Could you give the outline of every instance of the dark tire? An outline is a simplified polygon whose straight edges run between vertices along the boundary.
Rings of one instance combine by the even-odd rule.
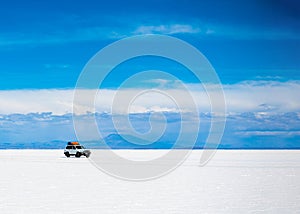
[[[70,157],[70,156],[69,152],[66,152],[65,155],[66,157]]]
[[[91,153],[87,153],[85,154],[86,158],[89,158],[90,154]]]
[[[79,152],[77,152],[75,156],[75,157],[80,158],[81,157],[81,153]]]

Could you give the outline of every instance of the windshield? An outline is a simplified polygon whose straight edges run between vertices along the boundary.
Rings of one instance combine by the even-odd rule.
[[[76,146],[76,149],[82,149],[82,146]]]

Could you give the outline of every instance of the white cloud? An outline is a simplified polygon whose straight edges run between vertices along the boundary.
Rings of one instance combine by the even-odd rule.
[[[292,131],[287,130],[283,131],[246,131],[234,132],[239,135],[250,136],[283,136],[281,135],[290,136],[298,136],[300,135],[300,131]]]
[[[89,90],[81,90],[82,97],[75,107],[78,113],[95,112],[112,112],[112,105],[115,113],[132,113],[155,112],[163,111],[168,112],[176,112],[181,111],[186,112],[190,112],[193,100],[188,99],[187,94],[183,89],[173,88],[169,88],[157,90],[133,89],[109,90],[100,90],[95,100],[96,106],[87,106],[88,100],[93,91]],[[300,86],[300,82],[296,81],[283,82],[271,81],[248,81],[230,85],[223,85],[228,113],[255,112],[259,113],[258,116],[264,113],[300,112],[300,101],[299,96]],[[4,90],[0,91],[0,114],[20,113],[24,114],[32,112],[52,112],[57,115],[61,115],[72,112],[74,91],[73,89],[66,90],[45,89],[41,90]],[[189,84],[187,86],[191,94],[194,98],[201,112],[210,112],[210,103],[206,93],[201,85]],[[216,93],[213,85],[209,85],[212,91],[212,94]],[[114,99],[117,91],[118,99]],[[174,83],[175,87],[178,84]]]
[[[200,28],[185,24],[173,24],[171,25],[146,25],[140,26],[132,33],[137,35],[142,34],[168,34],[170,35],[175,34],[188,33],[192,34],[201,32],[200,31]]]
[[[76,28],[66,31],[63,28],[54,32],[51,35],[33,31],[29,33],[17,32],[6,33],[0,34],[0,46],[3,47],[23,45],[29,46],[55,44],[61,44],[77,42],[92,41],[101,41],[109,39],[114,39],[112,40],[121,39],[132,35],[151,34],[164,34],[168,35],[183,34],[195,34],[202,37],[207,38],[241,39],[243,40],[264,39],[272,40],[289,39],[299,39],[299,33],[288,30],[268,29],[264,29],[250,28],[237,26],[223,25],[212,23],[204,23],[200,20],[199,20],[184,24],[168,23],[170,24],[147,25],[128,25],[128,23],[124,23],[118,27],[107,27],[102,26],[82,27]]]
[[[62,114],[71,113],[72,108],[73,92],[72,90],[58,90],[52,89],[50,90],[44,89],[42,90],[10,90],[0,91],[0,103],[1,101],[0,110],[0,114],[6,114],[19,113],[24,114],[34,112],[52,112],[56,114]]]
[[[246,81],[241,83],[232,85],[225,85],[224,88],[226,95],[227,104],[230,111],[239,111],[237,112],[245,111],[260,111],[291,112],[300,110],[300,100],[298,99],[299,95],[300,87],[300,82],[298,81],[281,82],[273,81]]]
[[[71,43],[75,42],[92,41],[100,41],[110,39],[121,39],[130,36],[134,35],[147,34],[167,34],[169,35],[183,33],[199,33],[200,29],[191,25],[185,24],[173,24],[169,25],[158,25],[140,26],[135,29],[127,26],[124,26],[120,28],[115,28],[99,26],[88,27],[84,27],[73,29],[67,32],[63,30],[58,31],[51,35],[45,34],[41,34],[40,32],[36,32],[25,34],[16,32],[12,33],[0,34],[0,46],[27,45],[35,45],[54,44]]]
[[[299,40],[299,33],[287,29],[285,30],[280,30],[272,28],[266,29],[255,28],[251,27],[247,27],[235,26],[212,23],[205,23],[200,20],[196,21],[198,22],[193,21],[192,23],[186,24],[175,24],[153,25],[144,25],[138,26],[132,34],[136,35],[145,34],[166,34],[170,35],[177,34],[196,34],[199,36],[207,38],[222,38],[227,39],[250,40],[263,39],[270,40],[293,39]],[[125,35],[129,35],[125,33]]]

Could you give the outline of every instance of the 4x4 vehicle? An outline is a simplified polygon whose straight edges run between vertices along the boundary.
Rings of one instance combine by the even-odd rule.
[[[68,142],[68,143],[64,151],[65,156],[67,157],[74,156],[78,158],[82,156],[82,155],[88,158],[89,157],[91,153],[90,150],[86,149],[81,145],[77,142]]]

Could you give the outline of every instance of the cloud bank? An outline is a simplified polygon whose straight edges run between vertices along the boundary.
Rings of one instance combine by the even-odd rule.
[[[294,81],[283,82],[275,81],[246,81],[237,84],[227,85],[223,85],[228,114],[229,113],[254,112],[281,113],[284,112],[300,112],[300,107],[299,93],[300,89],[300,81]],[[172,98],[172,94],[176,94],[180,99],[184,99],[185,91],[171,87],[167,83],[168,89],[161,85],[161,81],[157,81],[160,88],[158,92],[151,90],[147,92],[148,89],[139,89],[131,88],[116,90],[100,89],[95,99],[95,106],[88,106],[86,98],[91,91],[83,90],[88,95],[83,97],[78,106],[78,113],[84,114],[88,112],[111,113],[116,93],[121,97],[128,97],[129,100],[136,94],[138,94],[131,103],[126,112],[121,108],[122,102],[119,106],[114,105],[113,111],[120,114],[133,113],[162,112],[189,112],[191,103],[187,102],[180,107],[176,106],[176,102]],[[72,113],[74,90],[72,89],[61,90],[53,89],[43,89],[41,90],[4,90],[0,91],[0,114],[8,114],[19,113],[24,114],[33,113],[51,112],[55,115],[63,115],[68,113]],[[210,112],[210,102],[205,91],[201,85],[193,84],[188,84],[187,87],[194,100],[197,105],[200,112]],[[208,87],[214,94],[214,85]],[[139,94],[142,91],[146,91],[146,93]]]
[[[156,141],[155,148],[171,148],[177,137],[182,123],[187,124],[194,123],[195,118],[200,118],[200,131],[191,129],[182,135],[189,141],[190,132],[199,133],[195,148],[202,148],[208,136],[212,114],[210,110],[210,103],[205,91],[200,85],[192,84],[186,85],[197,104],[199,112],[190,112],[190,103],[185,101],[183,90],[173,87],[169,81],[153,80],[160,86],[160,91],[131,88],[116,90],[100,89],[95,100],[95,107],[87,106],[87,99],[92,90],[81,90],[87,95],[76,105],[77,110],[76,115],[72,114],[74,90],[70,89],[66,90],[16,90],[0,91],[0,127],[1,139],[0,148],[62,148],[67,140],[76,140],[76,135],[73,124],[73,116],[80,122],[82,136],[85,143],[95,146],[101,139],[91,131],[90,124],[92,120],[96,121],[101,137],[118,143],[113,148],[127,148],[128,144],[119,139],[118,134],[127,134],[132,132],[132,128],[138,133],[144,134],[154,130],[159,134],[161,127],[166,126],[162,135]],[[281,82],[275,81],[248,81],[230,85],[223,85],[227,105],[226,128],[219,148],[300,148],[300,130],[299,126],[300,116],[300,102],[299,98],[300,83],[296,81]],[[114,99],[117,94],[124,99],[135,97],[128,107],[124,108],[122,100],[116,104]],[[120,126],[116,129],[113,119],[113,114],[116,121],[121,121],[125,118],[129,118],[131,126]],[[180,98],[183,105],[179,108],[169,95],[174,93]],[[214,85],[209,85],[210,90],[214,91]],[[185,114],[185,120],[181,120],[181,114]],[[152,148],[150,144],[146,148]]]

